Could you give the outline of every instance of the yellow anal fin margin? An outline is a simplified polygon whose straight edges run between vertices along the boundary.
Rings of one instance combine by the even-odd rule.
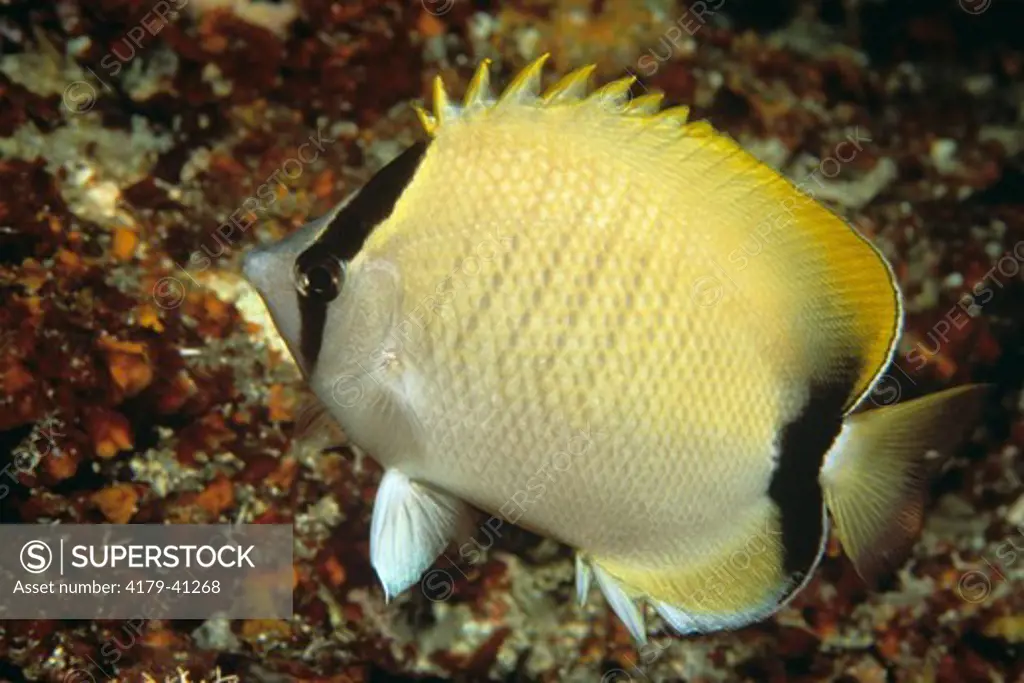
[[[967,385],[896,405],[859,413],[847,419],[839,436],[826,456],[821,479],[827,505],[835,521],[840,542],[861,576],[870,582],[898,567],[908,555],[922,527],[926,484],[925,457],[928,451],[948,450],[960,441],[979,413],[987,387],[983,385]]]
[[[778,609],[793,592],[793,587],[803,576],[786,576],[783,567],[785,552],[783,546],[779,516],[774,506],[766,500],[765,514],[697,561],[663,568],[650,568],[619,560],[592,556],[591,561],[624,586],[631,595],[648,600],[674,629],[682,634],[711,632],[726,629],[736,629],[768,617]]]

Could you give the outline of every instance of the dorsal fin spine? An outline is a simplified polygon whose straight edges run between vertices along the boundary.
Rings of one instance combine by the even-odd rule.
[[[663,93],[659,92],[652,92],[633,99],[626,105],[626,112],[632,115],[649,116],[658,113],[662,101],[664,97]]]
[[[437,127],[437,121],[433,115],[421,106],[418,104],[412,104],[413,108],[418,118],[426,133],[431,136],[435,134]]]
[[[579,101],[585,97],[591,75],[596,68],[595,64],[590,64],[577,69],[567,74],[547,90],[542,97],[544,104],[549,105],[553,104]]]
[[[654,120],[658,123],[670,122],[676,125],[681,126],[687,124],[689,113],[689,107],[683,106],[676,106],[662,110],[654,115]],[[689,126],[699,126],[702,122],[697,122]],[[711,129],[709,123],[707,128]]]
[[[436,122],[436,127],[440,127],[454,118],[455,113],[444,85],[443,79],[439,75],[435,77],[433,85],[433,115]]]
[[[587,99],[588,102],[592,102],[603,105],[608,103],[613,107],[622,107],[625,103],[633,85],[636,81],[636,76],[630,76],[607,83],[592,93]]]
[[[490,88],[489,77],[491,62],[490,58],[485,58],[480,62],[468,87],[464,99],[464,105],[467,109],[476,106],[485,105],[490,102],[493,98]]]
[[[596,66],[592,64],[581,67],[567,74],[540,95],[542,68],[551,55],[545,53],[523,68],[496,100],[491,92],[489,75],[491,60],[484,58],[476,69],[460,106],[452,102],[439,75],[433,81],[433,106],[431,112],[418,105],[413,106],[424,130],[432,137],[449,122],[492,108],[517,105],[541,108],[560,106],[597,105],[608,107],[616,114],[642,119],[646,124],[658,126],[666,125],[678,127],[682,134],[698,137],[713,135],[714,129],[705,121],[688,123],[689,107],[677,106],[659,111],[664,93],[653,91],[634,98],[630,96],[632,87],[638,80],[632,75],[609,82],[587,96],[588,81]]]
[[[550,57],[550,53],[545,53],[523,68],[503,92],[497,104],[522,103],[537,98],[539,94],[542,68],[544,64]]]

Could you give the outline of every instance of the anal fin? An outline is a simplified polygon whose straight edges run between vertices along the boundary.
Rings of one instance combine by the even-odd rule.
[[[767,497],[764,504],[752,510],[747,521],[706,553],[656,567],[643,566],[629,561],[595,557],[593,561],[595,575],[601,583],[601,574],[618,585],[623,593],[648,600],[668,624],[681,634],[702,633],[726,629],[735,629],[768,617],[784,604],[813,570],[813,563],[801,574],[788,575],[784,567],[785,550],[783,546],[779,512]]]
[[[585,606],[589,593],[592,575],[592,569],[588,563],[581,554],[577,553],[575,557],[575,578],[578,606],[581,607]]]
[[[598,565],[593,565],[592,568],[594,577],[608,604],[623,623],[636,642],[642,644],[647,642],[646,629],[641,608],[621,583],[614,578]]]
[[[443,551],[447,544],[472,522],[472,509],[459,499],[414,481],[394,468],[385,472],[375,499],[371,524],[370,547],[371,564],[381,581],[387,599],[394,597],[415,583]]]

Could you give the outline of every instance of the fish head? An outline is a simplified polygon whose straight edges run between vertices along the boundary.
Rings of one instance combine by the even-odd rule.
[[[344,285],[347,264],[332,255],[316,249],[316,241],[344,206],[343,202],[324,215],[308,223],[276,242],[250,249],[244,258],[242,267],[245,277],[261,296],[279,333],[305,376],[310,376],[316,361],[310,357],[309,348],[303,349],[303,311],[313,307],[326,308],[328,316]],[[307,338],[312,332],[306,331]]]
[[[384,250],[372,250],[363,245],[373,231],[384,230],[404,189],[409,184],[424,153],[425,145],[413,145],[370,179],[367,184],[319,218],[308,223],[277,242],[252,249],[243,260],[243,272],[262,297],[278,330],[314,393],[350,436],[365,430],[371,414],[387,401],[381,394],[391,390],[388,378],[397,373],[393,361],[403,292],[399,269]],[[374,443],[368,435],[364,442]]]
[[[302,371],[316,385],[330,375],[360,365],[365,366],[390,329],[399,285],[398,271],[385,260],[364,258],[346,259],[318,240],[344,208],[345,201],[322,217],[304,225],[278,242],[250,250],[243,260],[243,272],[265,303],[278,330]]]

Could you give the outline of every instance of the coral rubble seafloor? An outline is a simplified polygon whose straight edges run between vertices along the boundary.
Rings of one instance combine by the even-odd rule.
[[[0,513],[3,523],[129,523],[279,522],[295,524],[294,617],[291,621],[147,621],[132,628],[115,621],[0,622],[0,680],[388,680],[988,682],[1024,680],[1024,490],[1022,398],[1024,215],[1024,4],[1011,0],[775,2],[634,0],[401,1],[8,0],[0,4],[0,463],[5,466]],[[849,218],[891,258],[906,296],[908,320],[896,365],[877,393],[884,403],[970,380],[994,382],[996,394],[972,440],[938,470],[923,538],[902,570],[874,591],[863,585],[834,542],[808,589],[774,619],[736,632],[682,639],[658,631],[640,652],[601,599],[575,607],[572,558],[566,548],[507,526],[474,539],[487,553],[451,551],[436,564],[431,581],[386,605],[368,562],[368,523],[380,468],[342,447],[321,452],[292,438],[304,396],[300,377],[238,269],[245,248],[276,239],[343,198],[421,133],[408,102],[426,99],[436,73],[461,92],[479,59],[492,57],[497,83],[546,50],[559,71],[596,61],[599,81],[632,73],[725,131]]]

